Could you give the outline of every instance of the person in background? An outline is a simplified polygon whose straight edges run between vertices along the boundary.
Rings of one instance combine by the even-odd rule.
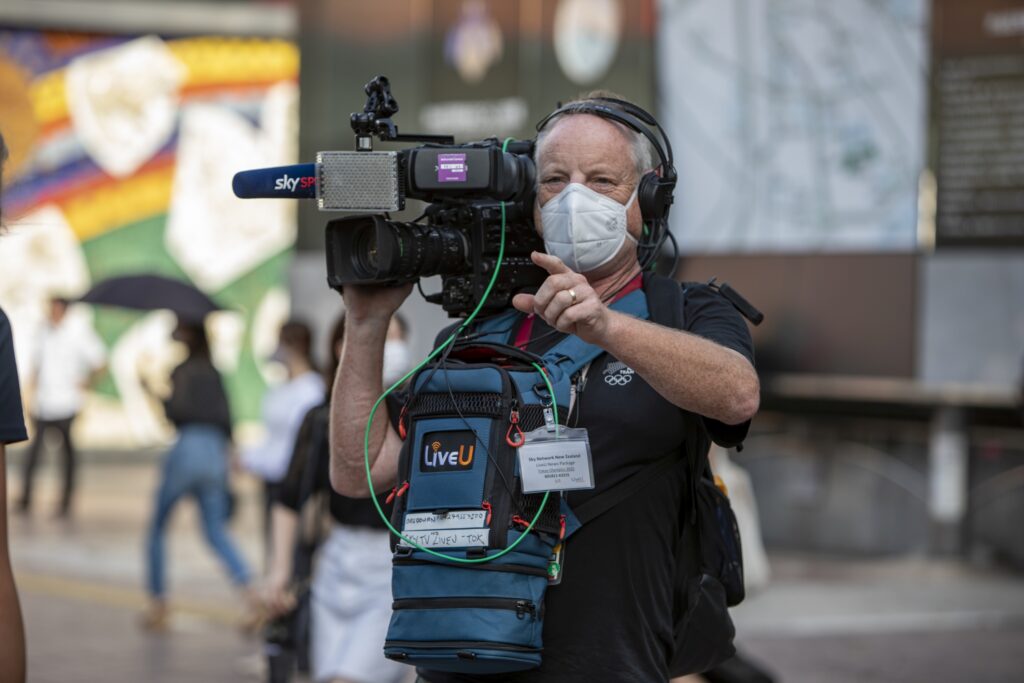
[[[388,330],[384,348],[383,371],[382,380],[385,387],[389,386],[400,379],[411,367],[411,352],[409,344],[409,331],[407,322],[401,314],[395,313],[392,318]],[[329,384],[333,381],[333,372]],[[338,350],[340,354],[340,342],[339,342]],[[335,359],[335,367],[337,367],[337,359]]]
[[[226,527],[229,512],[228,471],[229,450],[231,446],[232,422],[227,398],[220,375],[212,363],[206,334],[202,322],[191,323],[180,320],[172,337],[187,347],[187,358],[173,370],[171,377],[171,395],[163,402],[167,418],[177,427],[178,438],[165,457],[147,541],[147,587],[150,603],[142,619],[143,627],[152,630],[166,629],[169,614],[166,598],[164,535],[173,508],[186,496],[193,496],[199,505],[203,530],[208,543],[221,560],[233,582],[244,594],[248,605],[255,609],[255,594],[249,589],[250,571],[228,534]]]
[[[327,400],[307,413],[301,425],[290,464],[272,511],[273,537],[270,569],[262,595],[268,613],[282,615],[296,608],[296,584],[303,581],[303,568],[296,566],[296,547],[308,547],[310,539],[299,537],[309,528],[319,529],[318,519],[308,524],[309,513],[318,518],[326,506],[332,525],[323,541],[312,584],[311,608],[312,680],[316,683],[396,683],[411,677],[412,670],[383,656],[382,647],[391,613],[390,567],[391,557],[386,527],[371,499],[352,499],[337,494],[330,485],[328,428],[330,408]],[[406,322],[395,314],[389,326],[383,375],[394,383],[410,369]],[[331,334],[328,377],[335,375],[344,335],[344,317],[339,318]],[[389,517],[391,511],[384,494],[377,501]],[[320,504],[326,494],[327,506]]]
[[[63,489],[56,515],[60,519],[70,515],[75,482],[76,464],[76,452],[72,439],[73,422],[81,408],[85,391],[102,371],[106,360],[106,352],[103,344],[90,325],[74,324],[67,315],[69,300],[54,296],[49,303],[48,317],[42,329],[35,360],[34,378],[30,393],[33,398],[32,416],[34,425],[34,437],[24,462],[22,492],[18,505],[19,513],[28,514],[31,509],[34,478],[46,436],[51,431],[60,437],[63,461]]]
[[[10,324],[4,312],[0,308],[0,683],[23,683],[26,677],[25,644],[24,628],[9,555],[7,524],[6,467],[5,446],[9,444],[27,440]],[[0,134],[0,171],[7,156],[7,148]],[[0,214],[0,232],[4,228]]]
[[[283,325],[279,333],[279,345],[271,359],[284,364],[287,371],[287,381],[268,390],[263,399],[262,416],[267,435],[262,442],[244,451],[241,458],[243,467],[257,476],[264,482],[264,533],[268,555],[271,534],[270,511],[279,483],[287,470],[298,429],[306,412],[323,401],[325,386],[323,379],[316,369],[312,357],[312,336],[310,328],[304,323],[293,320]]]

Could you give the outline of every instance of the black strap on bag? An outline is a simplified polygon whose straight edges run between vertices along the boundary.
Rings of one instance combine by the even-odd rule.
[[[681,522],[683,537],[680,542],[674,596],[674,653],[670,663],[670,675],[674,677],[706,671],[735,655],[733,641],[736,632],[727,608],[743,600],[742,562],[738,529],[728,499],[717,487],[711,473],[707,455],[712,442],[701,420],[688,420],[684,456],[688,477],[690,503]],[[644,281],[651,321],[680,330],[686,330],[685,299],[687,290],[710,285],[696,283],[680,283],[649,273]]]

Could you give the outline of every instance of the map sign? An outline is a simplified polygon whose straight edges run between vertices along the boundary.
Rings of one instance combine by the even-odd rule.
[[[928,36],[926,0],[847,0],[841,3],[815,0],[668,0],[662,4],[660,52],[662,102],[658,111],[674,145],[680,178],[671,222],[682,252],[815,251],[894,251],[914,249],[917,243],[917,189],[925,158]]]

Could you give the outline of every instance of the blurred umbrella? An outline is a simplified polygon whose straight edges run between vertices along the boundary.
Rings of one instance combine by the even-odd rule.
[[[199,322],[208,314],[222,309],[205,294],[187,282],[154,275],[131,275],[111,278],[98,283],[87,292],[79,301],[92,304],[106,305],[138,310],[150,310],[165,309],[174,312],[180,319],[191,322]]]

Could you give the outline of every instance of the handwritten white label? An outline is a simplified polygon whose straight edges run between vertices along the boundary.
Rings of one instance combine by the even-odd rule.
[[[406,531],[404,535],[422,547],[436,548],[475,547],[488,546],[490,529],[437,529],[435,530],[413,531]],[[400,545],[410,545],[403,539],[399,540]]]
[[[484,527],[487,514],[486,510],[455,510],[445,514],[429,513],[407,513],[405,520],[405,531],[460,529],[479,527]]]

